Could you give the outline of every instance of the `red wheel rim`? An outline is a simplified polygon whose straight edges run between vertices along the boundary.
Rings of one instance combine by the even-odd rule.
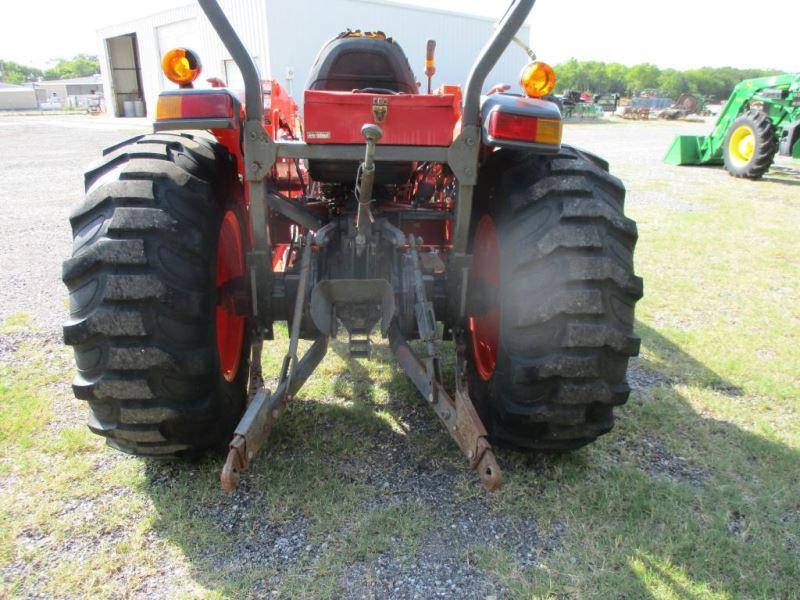
[[[499,248],[496,230],[493,219],[489,215],[484,215],[479,222],[475,234],[473,250],[472,283],[496,289],[500,288],[500,271]],[[470,318],[470,325],[473,355],[477,372],[484,381],[488,381],[492,376],[496,368],[500,318],[500,310],[498,305],[485,314],[480,316]]]
[[[231,310],[232,303],[222,301],[222,286],[232,280],[243,277],[245,270],[242,232],[236,214],[230,209],[225,214],[220,228],[217,251],[216,280],[219,300],[216,309],[216,323],[217,343],[220,367],[222,374],[227,381],[232,382],[236,377],[240,364],[246,322],[246,318]]]

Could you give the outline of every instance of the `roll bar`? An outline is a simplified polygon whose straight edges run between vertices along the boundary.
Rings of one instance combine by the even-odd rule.
[[[523,24],[533,7],[535,0],[513,0],[491,37],[480,53],[469,74],[465,88],[465,98],[463,124],[469,126],[478,125],[481,92],[487,76]],[[246,121],[261,121],[263,110],[263,95],[259,74],[255,63],[220,6],[217,0],[197,0],[200,6],[242,73],[245,87],[245,99]]]
[[[261,121],[263,112],[263,94],[260,77],[255,63],[220,6],[217,0],[197,0],[200,6],[230,54],[242,74],[245,87],[245,101],[246,121]]]
[[[535,0],[513,0],[513,1],[500,21],[492,36],[481,51],[469,74],[465,88],[463,122],[464,126],[473,126],[478,124],[481,92],[488,74],[496,64],[503,52],[511,43],[514,37],[523,24],[533,7]]]

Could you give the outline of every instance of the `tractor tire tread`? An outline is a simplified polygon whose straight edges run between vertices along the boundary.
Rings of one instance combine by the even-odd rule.
[[[517,151],[497,150],[484,166],[476,194],[478,210],[489,211],[495,220],[500,246],[502,284],[500,339],[496,369],[490,382],[482,382],[467,351],[467,373],[473,398],[494,443],[534,450],[564,451],[582,447],[613,428],[613,407],[626,403],[630,390],[626,380],[627,360],[639,353],[640,341],[633,331],[635,302],[643,295],[643,281],[633,273],[633,251],[638,235],[635,222],[623,215],[625,190],[619,179],[608,173],[605,160],[564,145],[558,155],[547,157]]]
[[[63,263],[62,277],[70,292],[70,317],[64,326],[64,342],[74,348],[77,370],[73,383],[74,396],[89,402],[89,429],[105,438],[110,446],[135,455],[169,458],[189,456],[225,443],[245,404],[241,376],[231,385],[220,384],[215,334],[210,316],[216,303],[216,289],[209,285],[216,252],[216,216],[221,211],[219,186],[237,182],[228,153],[216,143],[184,134],[157,134],[136,137],[108,149],[101,160],[90,166],[85,175],[86,194],[83,202],[70,213],[74,254]]]

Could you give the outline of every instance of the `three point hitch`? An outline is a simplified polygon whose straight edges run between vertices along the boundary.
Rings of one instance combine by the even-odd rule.
[[[500,487],[502,474],[487,437],[487,432],[467,392],[462,358],[458,358],[456,366],[456,391],[452,397],[444,388],[438,351],[438,337],[432,303],[427,300],[419,263],[418,241],[412,234],[405,243],[414,265],[415,310],[420,340],[425,343],[426,355],[421,361],[404,337],[393,315],[382,314],[382,331],[388,338],[391,349],[400,365],[432,408],[467,460],[471,469],[476,470],[484,487],[491,492]],[[270,392],[263,384],[261,376],[261,342],[256,342],[252,347],[251,366],[251,401],[235,431],[221,475],[222,489],[231,492],[235,490],[242,474],[266,442],[281,413],[322,360],[327,352],[329,335],[335,335],[337,325],[335,319],[318,317],[321,333],[302,358],[298,360],[297,351],[303,308],[307,294],[311,255],[314,238],[310,234],[304,238],[301,259],[300,275],[288,351],[285,355],[275,392]],[[364,286],[359,293],[372,289],[373,301],[385,311],[394,311],[393,302],[387,301],[386,291],[378,286]],[[312,306],[321,302],[322,293],[312,297]]]

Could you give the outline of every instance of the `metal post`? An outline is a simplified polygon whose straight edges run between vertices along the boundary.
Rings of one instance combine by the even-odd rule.
[[[246,116],[243,139],[245,176],[250,207],[249,211],[253,235],[253,249],[248,255],[248,268],[254,293],[253,312],[263,333],[269,338],[272,334],[271,307],[272,281],[271,242],[269,236],[269,214],[267,206],[268,192],[266,178],[274,165],[277,155],[276,145],[263,126],[263,94],[257,66],[220,6],[217,0],[197,0],[200,6],[242,73],[245,89],[245,110]]]
[[[448,161],[458,181],[458,200],[455,207],[452,256],[449,267],[449,312],[459,318],[464,316],[465,281],[470,267],[470,258],[467,254],[475,188],[477,184],[481,133],[479,125],[481,92],[487,76],[512,41],[533,7],[535,0],[514,0],[491,37],[480,53],[469,74],[465,88],[462,130],[448,150]]]
[[[241,72],[245,86],[245,108],[248,121],[253,120],[261,122],[263,110],[263,104],[260,77],[254,61],[235,31],[216,0],[197,0],[200,6]]]
[[[305,237],[299,278],[291,329],[289,349],[285,357],[280,376],[279,382],[286,380],[287,391],[291,389],[292,380],[297,366],[297,350],[309,276],[311,253],[311,246],[314,235],[310,233]]]

